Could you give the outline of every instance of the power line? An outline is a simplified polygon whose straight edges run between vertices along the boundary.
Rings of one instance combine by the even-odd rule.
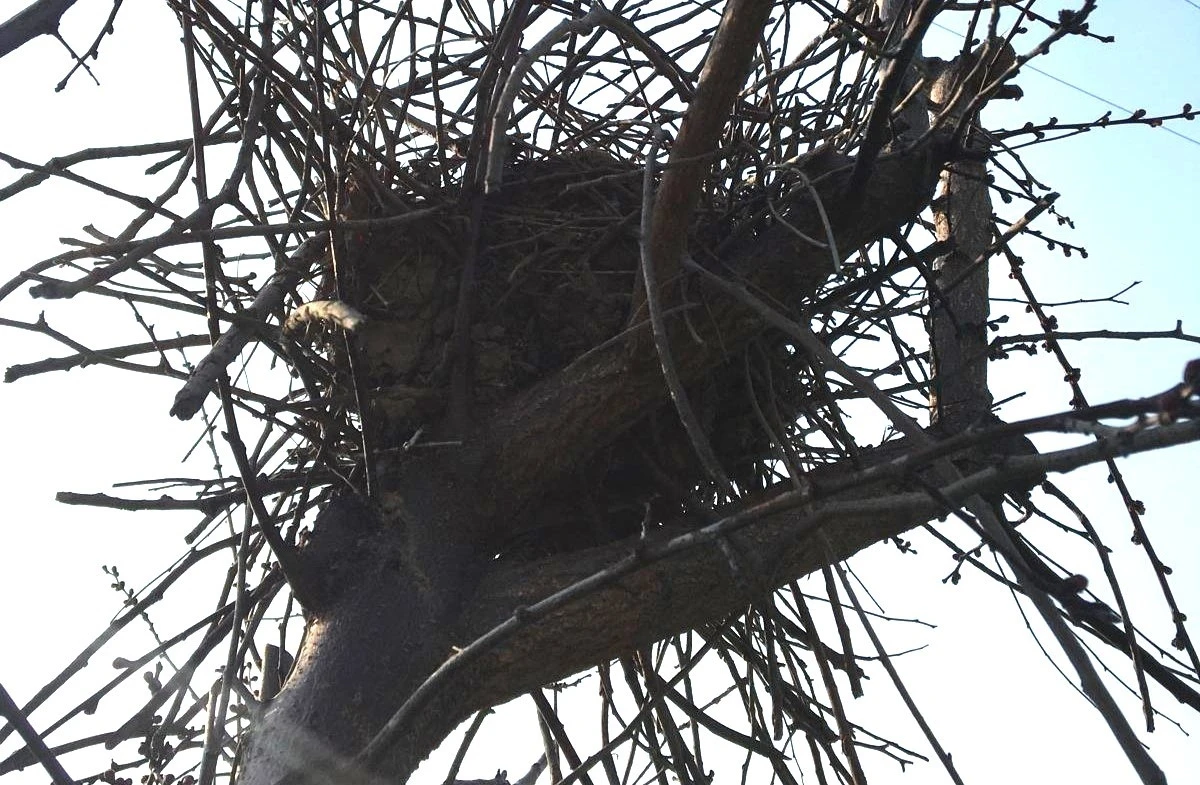
[[[1027,63],[1023,68],[1026,68],[1109,106],[1123,112],[1133,114],[1133,110],[1126,108],[1104,97],[1094,93]],[[1166,132],[1191,143],[1200,146],[1200,140],[1177,131],[1165,125],[1158,126]],[[1188,3],[1193,0],[1183,0]]]
[[[1133,115],[1133,111],[1109,99],[1080,87],[1073,83],[1027,63],[1022,68],[1027,69],[1046,77],[1067,87],[1113,108]],[[1200,146],[1200,140],[1175,130],[1164,124],[1159,127],[1167,133],[1191,143]],[[958,37],[963,40],[965,35],[934,21],[933,26]],[[1193,0],[1182,0],[1195,7],[1200,10],[1200,4]]]

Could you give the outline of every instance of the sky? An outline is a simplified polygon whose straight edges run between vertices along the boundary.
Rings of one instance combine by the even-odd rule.
[[[198,427],[166,416],[176,384],[147,376],[136,383],[98,367],[0,385],[0,418],[6,448],[0,455],[7,499],[0,550],[0,592],[7,643],[0,647],[0,680],[20,704],[57,671],[121,608],[101,565],[117,565],[130,586],[144,585],[185,548],[182,539],[195,520],[187,514],[133,514],[54,504],[56,491],[105,492],[124,480],[209,472],[211,461],[201,455],[179,465],[198,437]],[[969,783],[1080,781],[1123,785],[1135,780],[1097,715],[1045,659],[1010,598],[979,576],[947,588],[948,555],[917,535],[921,566],[887,546],[870,549],[850,562],[891,615],[934,622],[936,630],[887,628],[889,648],[926,647],[897,661],[918,702]],[[1105,298],[1138,281],[1118,302],[1054,308],[1064,330],[1165,330],[1182,318],[1184,328],[1200,333],[1200,277],[1193,235],[1200,199],[1200,123],[1177,122],[1166,128],[1113,128],[1027,149],[1023,157],[1041,180],[1063,194],[1057,206],[1076,226],[1052,228],[1065,239],[1089,248],[1088,259],[1026,245],[1026,271],[1044,302]],[[149,0],[128,0],[94,67],[100,86],[78,73],[62,93],[53,90],[71,62],[56,42],[46,36],[0,60],[0,89],[7,121],[0,125],[0,151],[34,162],[85,147],[186,136],[188,127],[181,47],[162,6]],[[1013,127],[1055,116],[1064,121],[1091,120],[1115,105],[1166,115],[1200,99],[1200,7],[1186,0],[1140,4],[1107,0],[1093,17],[1094,31],[1117,36],[1114,45],[1070,39],[1034,64],[1049,75],[1026,71],[1017,78],[1026,98],[989,110],[988,124]],[[1200,614],[1200,529],[1193,488],[1200,449],[1194,445],[1121,462],[1135,495],[1147,504],[1146,524],[1160,553],[1174,569],[1171,583],[1185,612]],[[57,251],[59,236],[82,236],[85,223],[116,232],[111,209],[78,188],[47,186],[0,204],[3,278]],[[1066,346],[1092,402],[1151,394],[1175,384],[1185,361],[1200,355],[1197,344],[1144,341],[1072,343]],[[1082,501],[1114,551],[1113,559],[1129,590],[1136,621],[1160,640],[1169,640],[1167,615],[1143,553],[1129,543],[1129,523],[1101,468],[1058,480]],[[1009,420],[1065,409],[1070,393],[1047,365],[1047,358],[1015,358],[992,365],[997,399],[1025,392],[1001,413]],[[1183,728],[1161,719],[1157,732],[1142,736],[1173,782],[1191,782],[1200,767],[1200,721],[1158,690],[1155,704]],[[92,304],[81,322],[74,309],[17,294],[0,304],[0,316],[32,320],[43,310],[50,321],[84,331],[98,345],[123,342],[128,314],[109,303]],[[499,767],[522,772],[536,753],[537,739],[480,746],[464,775],[488,777]],[[850,705],[852,715],[885,729],[906,728],[902,741],[921,748],[919,733],[898,714],[879,673],[866,700]],[[64,353],[48,341],[6,330],[0,344],[0,366]],[[83,0],[64,20],[63,34],[77,49],[87,46],[108,6]],[[894,764],[875,760],[867,768],[873,782],[947,782],[937,764],[924,764],[902,775]],[[420,777],[435,783],[451,750],[431,758]],[[953,33],[934,30],[928,46],[957,46]],[[102,657],[135,653],[140,642],[130,639]],[[119,182],[120,172],[97,165],[85,171]],[[526,699],[507,710],[527,720],[534,710]],[[0,164],[0,188],[20,176]],[[1121,695],[1132,721],[1137,722],[1137,703]],[[32,769],[20,776],[41,783],[45,775]],[[502,738],[503,720],[486,724]],[[997,293],[1010,284],[997,272]],[[904,584],[887,579],[903,570]]]

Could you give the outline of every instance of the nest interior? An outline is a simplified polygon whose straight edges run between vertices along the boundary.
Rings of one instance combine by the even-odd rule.
[[[343,250],[343,294],[368,318],[354,335],[358,382],[366,392],[368,440],[377,450],[396,450],[424,426],[436,424],[445,415],[456,356],[455,326],[466,262],[474,250],[469,337],[473,405],[486,408],[539,381],[626,329],[638,268],[642,170],[600,152],[521,162],[510,167],[501,192],[484,200],[477,243],[469,236],[471,223],[457,204],[457,189],[440,190],[448,209],[422,220],[350,238]],[[649,504],[655,524],[675,517],[687,504],[716,499],[716,489],[701,467],[669,403],[614,443],[576,476],[559,483],[562,499],[540,499],[545,525],[534,522],[528,536],[506,548],[536,555],[623,537],[641,527]],[[780,455],[775,443],[790,432],[799,402],[809,396],[796,351],[782,340],[761,339],[689,388],[689,396],[722,466],[742,491],[764,486],[770,472],[765,462]],[[694,235],[715,246],[735,223],[716,209],[702,210]],[[564,519],[578,521],[581,503],[589,527],[572,527],[566,543],[555,534]],[[575,507],[565,518],[561,503]],[[377,180],[370,185],[377,195],[382,187]]]

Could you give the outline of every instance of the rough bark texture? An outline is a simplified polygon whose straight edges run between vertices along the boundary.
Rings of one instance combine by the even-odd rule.
[[[937,259],[934,265],[936,291],[931,298],[930,333],[933,364],[937,374],[931,397],[931,418],[948,434],[980,422],[990,411],[992,400],[987,381],[989,296],[987,250],[991,244],[992,211],[986,162],[988,146],[982,134],[968,129],[965,146],[971,153],[946,168],[941,175],[938,196],[933,206],[937,239],[954,242],[954,251]],[[953,61],[931,87],[930,100],[936,107],[948,107],[964,78],[973,70],[979,73],[971,79],[977,89],[988,73],[1006,69],[1013,59],[1012,49],[995,42],[988,48]],[[950,128],[976,120],[954,110],[947,118]]]
[[[349,501],[334,504],[320,517],[307,559],[328,579],[322,600],[309,609],[308,631],[291,677],[262,720],[246,762],[242,782],[268,785],[316,765],[310,743],[297,759],[295,739],[320,739],[331,759],[352,758],[424,679],[454,652],[524,606],[622,559],[633,547],[627,541],[529,563],[492,562],[495,544],[522,527],[522,516],[556,482],[666,400],[666,390],[654,357],[629,356],[628,334],[597,349],[489,414],[476,437],[459,448],[421,453],[404,463],[375,511]],[[741,532],[733,543],[761,584],[751,587],[734,581],[724,556],[711,547],[699,547],[646,566],[523,630],[450,678],[420,710],[421,721],[407,728],[376,772],[401,782],[466,714],[669,635],[726,617],[754,598],[816,568],[926,520],[935,511],[924,501],[912,508],[870,506],[822,521],[825,538],[812,538],[812,525],[796,526],[796,514],[784,511]],[[836,208],[853,160],[825,155],[821,169],[808,172],[832,218],[840,249],[849,253],[914,218],[928,203],[938,162],[936,145],[879,158],[861,211],[851,215]],[[827,252],[796,244],[777,226],[741,241],[720,261],[759,288],[795,302],[811,296],[833,267]],[[684,380],[697,378],[763,329],[759,320],[717,293],[708,293],[708,320],[696,320],[703,344],[679,330],[671,349]],[[822,233],[814,202],[794,205],[788,220],[805,232]],[[857,492],[879,496],[885,488]],[[651,546],[670,535],[660,531]]]
[[[834,495],[806,509],[783,509],[769,513],[729,537],[743,575],[756,576],[754,586],[737,580],[723,551],[708,543],[648,563],[523,628],[449,677],[397,736],[401,739],[378,772],[403,781],[429,752],[471,712],[511,699],[539,686],[685,630],[717,622],[785,583],[926,521],[940,512],[938,503],[922,491],[899,495],[891,484],[879,482]],[[270,736],[297,726],[319,737],[338,755],[353,756],[428,675],[461,648],[510,618],[514,612],[632,556],[633,543],[625,542],[530,562],[499,563],[485,572],[452,621],[442,608],[431,607],[429,596],[406,565],[402,544],[377,536],[355,562],[362,579],[336,605],[315,616],[289,684],[271,708],[257,740],[267,750],[288,749]],[[651,557],[684,528],[657,531],[642,545]],[[844,466],[814,476],[816,494],[850,473]],[[753,503],[768,509],[782,502],[791,485],[773,489]],[[997,478],[991,484],[1012,486],[1013,477]]]
[[[989,292],[987,263],[974,265],[990,244],[991,208],[986,164],[975,161],[960,161],[942,175],[935,224],[938,240],[954,239],[955,250],[934,262],[935,281],[941,292],[931,307],[931,343],[937,375],[931,400],[932,418],[951,433],[976,422],[990,410],[991,398],[987,383]]]
[[[666,390],[651,346],[643,346],[643,356],[631,358],[625,341],[615,341],[591,353],[494,413],[484,437],[489,451],[481,460],[482,477],[490,497],[520,505],[664,402]],[[936,144],[879,159],[868,189],[868,204],[851,216],[836,210],[854,160],[841,156],[823,156],[816,171],[809,172],[831,217],[839,248],[847,255],[916,216],[927,204],[939,161]],[[723,266],[773,297],[798,303],[810,297],[833,269],[828,251],[796,242],[788,228],[775,224],[758,236],[746,238],[719,260]],[[683,381],[694,379],[719,364],[764,328],[757,316],[715,292],[707,299],[703,317],[692,317],[703,344],[678,334],[671,350]],[[812,200],[796,205],[787,220],[811,237],[825,234]],[[513,524],[513,507],[497,503],[490,525],[501,530]]]
[[[666,389],[653,348],[637,325],[480,415],[460,446],[407,455],[389,473],[389,487],[372,511],[351,502],[333,505],[318,521],[319,534],[307,558],[330,577],[324,597],[311,608],[308,634],[289,682],[265,714],[252,742],[242,780],[251,785],[272,785],[287,776],[335,769],[341,778],[365,775],[369,767],[354,758],[419,687],[459,649],[555,592],[633,556],[632,539],[528,561],[493,558],[498,545],[555,509],[547,500],[586,462],[667,401]],[[853,471],[838,465],[816,477],[818,493],[800,512],[787,488],[778,487],[745,504],[765,514],[730,538],[744,574],[756,576],[755,586],[733,577],[727,555],[710,543],[628,566],[618,577],[539,618],[528,619],[481,654],[456,662],[395,729],[391,742],[372,756],[370,772],[400,782],[467,714],[681,631],[719,621],[770,590],[942,513],[925,493],[904,494],[884,484],[857,486],[850,494],[820,494],[821,486]],[[866,165],[825,149],[807,157],[803,172],[816,191],[785,207],[786,222],[811,237],[831,231],[843,256],[883,238],[924,210],[949,151],[959,148],[952,121],[917,144],[898,144]],[[986,276],[984,271],[949,293],[932,321],[939,373],[940,432],[966,426],[987,403],[985,356]],[[834,267],[828,251],[797,241],[792,229],[775,222],[728,243],[715,255],[694,247],[696,259],[784,302],[809,301]],[[695,278],[685,285],[704,301],[689,317],[699,339],[669,321],[673,361],[684,383],[702,378],[765,329],[757,316]],[[985,181],[976,173],[949,181],[952,210],[942,209],[942,236],[954,235],[961,249],[938,265],[942,282],[972,262],[988,238],[958,237],[954,210],[988,211]],[[987,47],[946,65],[930,98],[955,121],[993,69],[979,65]],[[971,491],[999,495],[1037,482],[1034,477],[993,474]],[[681,529],[656,530],[642,546],[652,554]],[[863,457],[867,463],[891,460],[891,449]],[[993,61],[1002,69],[1011,48]]]

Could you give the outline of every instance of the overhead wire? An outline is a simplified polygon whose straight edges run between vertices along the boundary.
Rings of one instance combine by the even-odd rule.
[[[1022,68],[1027,69],[1052,80],[1062,85],[1120,111],[1133,115],[1134,111],[1098,94],[1081,87],[1069,81],[1030,64],[1026,63]],[[1160,126],[1163,131],[1200,147],[1200,140],[1164,125]],[[959,38],[965,38],[963,34],[935,21],[932,25]],[[1199,9],[1200,4],[1192,0],[1182,0]]]

